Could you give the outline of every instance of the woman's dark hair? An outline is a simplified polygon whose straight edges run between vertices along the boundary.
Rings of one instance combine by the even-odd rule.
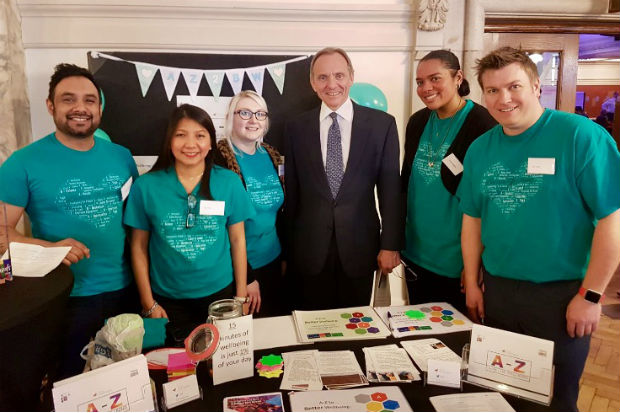
[[[225,167],[225,162],[216,144],[216,131],[210,116],[201,108],[188,104],[184,104],[174,109],[170,117],[168,123],[166,134],[159,156],[151,171],[164,170],[174,166],[175,159],[171,150],[171,145],[172,139],[180,121],[187,118],[196,122],[205,128],[208,133],[210,138],[211,148],[205,159],[205,169],[201,181],[200,194],[204,199],[213,200],[210,190],[210,176],[213,165]]]
[[[421,59],[421,61],[426,61],[434,59],[440,60],[445,68],[451,71],[452,78],[454,77],[459,69],[460,71],[461,69],[458,57],[448,50],[435,50],[430,52]],[[463,77],[462,82],[459,87],[458,92],[460,96],[467,96],[470,92],[469,82]]]

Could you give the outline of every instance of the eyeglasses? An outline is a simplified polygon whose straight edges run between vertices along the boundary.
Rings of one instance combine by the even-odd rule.
[[[244,120],[250,120],[253,114],[257,121],[263,121],[267,119],[268,117],[268,112],[264,111],[259,111],[253,112],[249,110],[245,109],[241,109],[234,112],[234,114],[238,114],[240,118]]]
[[[196,207],[197,201],[194,195],[193,194],[189,194],[187,200],[188,212],[187,210],[186,227],[188,229],[194,227],[196,219],[195,215],[192,210]]]

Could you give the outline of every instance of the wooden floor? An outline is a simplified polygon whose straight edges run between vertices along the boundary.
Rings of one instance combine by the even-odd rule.
[[[581,380],[578,407],[580,411],[611,411],[620,412],[620,319],[613,319],[603,315],[597,331],[592,336],[590,351]],[[620,274],[618,270],[607,289],[604,304],[619,304],[620,300],[616,293],[620,288]]]

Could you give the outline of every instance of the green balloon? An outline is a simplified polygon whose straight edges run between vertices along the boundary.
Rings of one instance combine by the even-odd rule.
[[[94,131],[94,135],[96,138],[100,138],[111,142],[111,139],[107,133],[101,129],[96,129],[95,133]]]
[[[367,83],[359,82],[352,85],[349,92],[349,95],[353,101],[360,105],[386,112],[388,107],[386,96],[377,86]]]

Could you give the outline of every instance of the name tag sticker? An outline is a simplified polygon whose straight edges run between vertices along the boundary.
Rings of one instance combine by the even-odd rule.
[[[133,177],[130,176],[128,180],[123,184],[120,190],[121,194],[121,201],[125,201],[128,196],[130,192],[130,189],[132,185],[133,181]]]
[[[219,216],[223,216],[225,209],[225,201],[200,200],[200,204],[199,215]]]
[[[280,177],[284,176],[284,165],[282,164],[280,165],[278,165],[278,176]]]
[[[528,158],[527,174],[532,175],[536,174],[549,175],[555,175],[555,158]]]
[[[463,172],[464,168],[462,164],[459,160],[454,154],[455,153],[451,153],[451,154],[444,158],[442,162],[446,165],[446,166],[455,176]]]

